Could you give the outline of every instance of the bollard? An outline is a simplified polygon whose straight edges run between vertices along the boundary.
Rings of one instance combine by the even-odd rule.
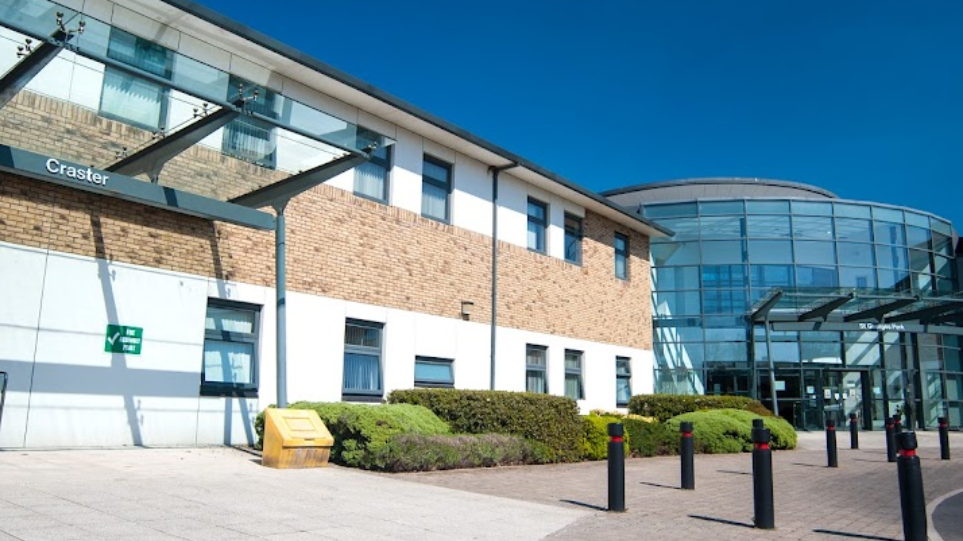
[[[894,434],[898,434],[903,431],[902,430],[901,419],[901,415],[896,413],[893,417],[894,427]]]
[[[904,537],[905,541],[927,541],[927,527],[926,506],[919,458],[916,454],[917,443],[916,434],[910,431],[898,434],[897,438],[899,450],[899,456],[897,464]]]
[[[752,427],[755,428],[764,428],[764,420],[759,418],[757,418],[752,420]]]
[[[851,449],[859,449],[858,434],[859,429],[858,424],[857,415],[854,413],[850,413],[850,429]]]
[[[773,479],[772,472],[772,453],[769,445],[771,434],[769,429],[756,425],[755,420],[752,432],[753,447],[752,456],[753,480],[754,510],[754,524],[757,529],[774,529]]]
[[[692,422],[682,422],[680,425],[680,430],[682,434],[680,447],[681,461],[681,488],[687,490],[694,490],[695,486],[694,473],[694,443],[692,435],[693,430],[693,426]]]
[[[941,456],[941,460],[950,460],[950,449],[948,433],[948,425],[946,417],[939,417],[938,419]]]
[[[887,462],[896,462],[897,457],[895,439],[895,430],[894,432],[895,425],[891,417],[887,417],[886,420],[885,431],[887,455]]]
[[[608,434],[610,438],[608,445],[608,511],[625,512],[625,506],[624,442],[623,444],[624,428],[621,423],[608,423]]]
[[[837,445],[835,427],[835,420],[827,420],[826,427],[826,442],[828,463],[828,467],[834,468],[838,467]]]

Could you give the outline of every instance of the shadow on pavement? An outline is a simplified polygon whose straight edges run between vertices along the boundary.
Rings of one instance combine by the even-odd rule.
[[[606,511],[609,510],[605,507],[578,501],[565,499],[561,499],[560,502],[579,506],[601,511]]]
[[[750,528],[754,529],[756,527],[752,524],[750,524],[731,520],[705,516],[699,515],[691,515],[690,513],[689,517],[697,519],[702,520],[720,523],[730,525],[743,527]]]
[[[877,541],[899,541],[901,540],[886,537],[876,536],[854,533],[820,529],[814,529],[813,532],[850,538],[861,539],[865,539]]]
[[[741,475],[747,475],[751,476],[753,474],[750,472],[741,471],[725,470],[717,470],[718,473],[736,474]]]
[[[804,463],[802,463],[794,462],[789,464],[797,466],[816,467],[823,467],[825,466],[819,465]]]
[[[650,482],[646,482],[642,481],[644,482],[640,482],[640,484],[645,485],[661,488],[671,489],[676,490],[680,490],[681,488],[677,486],[673,486],[660,484]]]

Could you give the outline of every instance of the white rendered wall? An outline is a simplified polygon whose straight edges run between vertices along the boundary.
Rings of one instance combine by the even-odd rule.
[[[141,445],[158,446],[254,443],[253,420],[259,411],[276,400],[275,295],[272,289],[0,243],[0,369],[11,375],[0,432],[0,448],[80,447]],[[490,325],[297,293],[288,293],[288,400],[341,401],[345,319],[384,323],[382,365],[385,396],[393,390],[413,387],[415,356],[454,358],[455,386],[462,389],[488,389]],[[564,349],[582,350],[585,399],[578,402],[583,413],[594,408],[615,408],[615,356],[632,358],[634,393],[652,392],[652,352],[506,328],[498,328],[497,389],[523,391],[525,387],[525,344],[548,346],[549,393],[564,395]],[[199,393],[206,307],[210,297],[259,305],[258,398],[201,397]],[[143,342],[140,356],[103,352],[107,323],[143,327]]]

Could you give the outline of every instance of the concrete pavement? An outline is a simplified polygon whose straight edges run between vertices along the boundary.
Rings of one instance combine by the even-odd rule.
[[[776,531],[752,529],[752,480],[749,454],[696,456],[696,491],[679,491],[679,457],[627,460],[626,513],[613,514],[598,510],[606,506],[606,466],[604,462],[389,475],[368,473],[334,466],[317,470],[273,470],[261,467],[256,456],[230,448],[152,449],[0,452],[0,540],[313,540],[555,540],[704,539],[902,540],[895,464],[886,462],[882,433],[861,433],[861,451],[848,450],[848,434],[839,432],[839,469],[827,468],[823,433],[802,433],[800,450],[774,453]],[[963,541],[958,517],[963,516],[963,459],[940,461],[936,433],[920,433],[920,453],[928,502],[943,501],[935,508],[931,540]],[[963,434],[953,433],[953,447],[963,456]]]

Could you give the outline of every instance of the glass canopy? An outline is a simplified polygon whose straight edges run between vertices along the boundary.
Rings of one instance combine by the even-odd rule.
[[[773,288],[751,306],[750,312],[752,321],[813,321],[817,320],[855,322],[866,321],[958,324],[963,322],[963,293],[944,295],[913,294],[883,290],[827,288]]]

